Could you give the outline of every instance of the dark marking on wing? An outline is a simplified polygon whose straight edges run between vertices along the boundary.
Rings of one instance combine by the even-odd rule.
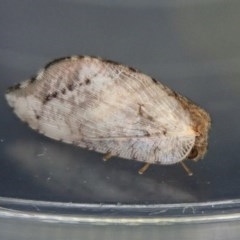
[[[66,93],[66,89],[64,87],[61,91],[62,94],[65,94]]]
[[[154,83],[158,83],[158,81],[154,78],[152,78],[152,80]]]
[[[138,70],[132,67],[128,67],[129,70],[133,72],[140,72]]]
[[[53,65],[60,62],[64,60],[70,59],[72,57],[67,56],[69,57],[64,57],[55,59],[51,61],[47,64],[45,65],[44,69],[46,70]]]
[[[108,63],[115,65],[121,65],[119,63],[111,60],[106,60],[102,59],[103,62]]]
[[[34,83],[36,80],[36,76],[34,76],[30,78],[30,83]]]
[[[88,85],[92,82],[91,81],[90,79],[86,79],[85,81],[86,85]]]
[[[152,136],[151,135],[146,129],[145,134],[145,136],[148,137]]]
[[[73,84],[74,83],[69,83],[67,86],[67,87],[69,91],[73,91],[73,87],[74,89]]]
[[[146,115],[145,117],[150,121],[154,121],[154,118],[151,116],[147,114]]]
[[[54,98],[57,98],[58,94],[58,92],[56,91],[51,94],[47,94],[44,99],[43,102],[43,104],[47,104],[46,103]]]
[[[9,93],[10,92],[21,88],[21,84],[19,83],[15,85],[10,87],[7,89],[7,93]]]
[[[139,106],[138,113],[141,117],[148,119],[150,121],[154,121],[154,118],[145,112],[144,113],[144,109],[143,111],[144,104],[140,104],[138,103]]]
[[[142,107],[145,105],[141,104],[138,103],[139,107],[138,109],[138,113],[140,116],[144,116],[143,115]]]
[[[52,92],[52,98],[56,98],[58,96],[58,92],[56,90],[53,94]]]
[[[45,104],[52,99],[51,94],[47,94],[44,99],[43,102],[43,104]]]

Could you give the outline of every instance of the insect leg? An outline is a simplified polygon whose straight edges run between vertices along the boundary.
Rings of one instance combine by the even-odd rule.
[[[151,121],[153,121],[154,120],[152,116],[148,115],[143,109],[144,105],[142,104],[138,104],[139,106],[138,113],[140,116],[145,118]]]
[[[149,163],[145,163],[143,167],[139,169],[138,173],[141,174],[142,174],[149,168],[150,164]]]
[[[180,163],[189,176],[192,176],[193,174],[193,173],[182,160]]]
[[[112,154],[109,150],[108,152],[104,154],[103,159],[103,161],[107,161],[108,160],[112,157]]]

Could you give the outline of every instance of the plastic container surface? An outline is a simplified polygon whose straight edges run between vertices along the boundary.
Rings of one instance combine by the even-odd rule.
[[[160,229],[163,237],[175,237],[182,238],[203,236],[203,230],[208,230],[208,239],[219,234],[219,239],[229,238],[240,235],[238,228],[240,196],[240,163],[238,159],[240,130],[239,125],[240,106],[239,55],[240,48],[239,15],[240,3],[236,1],[182,1],[173,4],[168,1],[117,1],[113,3],[107,0],[96,3],[92,1],[20,1],[12,1],[0,2],[1,29],[0,50],[0,68],[1,72],[0,93],[0,237],[24,239],[30,238],[41,239],[41,231],[53,239],[63,239],[67,234],[73,238],[77,236],[102,239],[110,239],[114,236],[130,236],[134,239],[160,235]],[[136,173],[142,164],[138,162],[115,158],[103,163],[101,154],[89,151],[49,139],[31,130],[14,115],[4,99],[4,93],[7,87],[30,77],[36,73],[39,68],[54,58],[78,54],[83,55],[94,55],[113,60],[135,67],[197,103],[209,112],[213,120],[209,143],[209,151],[204,159],[196,163],[187,161],[194,175],[189,178],[180,165],[166,166],[152,166],[143,176]]]

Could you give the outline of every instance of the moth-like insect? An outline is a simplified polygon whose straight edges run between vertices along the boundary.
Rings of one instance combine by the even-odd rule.
[[[194,104],[188,99],[173,91],[156,80],[134,69],[115,62],[94,57],[82,56],[73,56],[55,60],[49,63],[34,77],[9,88],[6,94],[6,98],[9,104],[20,119],[28,123],[30,127],[51,138],[99,152],[105,153],[104,158],[106,160],[113,156],[117,156],[127,159],[132,159],[146,163],[138,172],[143,173],[150,164],[172,164],[180,162],[190,175],[190,171],[183,162],[184,159],[200,160],[206,152],[208,143],[208,134],[210,127],[210,116],[206,111]]]

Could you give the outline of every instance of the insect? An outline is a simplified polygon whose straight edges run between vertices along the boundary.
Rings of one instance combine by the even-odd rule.
[[[152,164],[170,164],[181,163],[190,176],[192,173],[182,161],[186,159],[198,160],[204,157],[208,143],[208,134],[211,123],[209,114],[186,98],[168,88],[156,80],[134,69],[115,62],[94,57],[82,56],[73,56],[55,60],[49,63],[35,76],[8,89],[6,99],[18,117],[29,125],[33,129],[53,139],[69,143],[105,154],[103,158],[106,160],[114,156],[144,162],[145,164],[138,172],[143,173]]]

